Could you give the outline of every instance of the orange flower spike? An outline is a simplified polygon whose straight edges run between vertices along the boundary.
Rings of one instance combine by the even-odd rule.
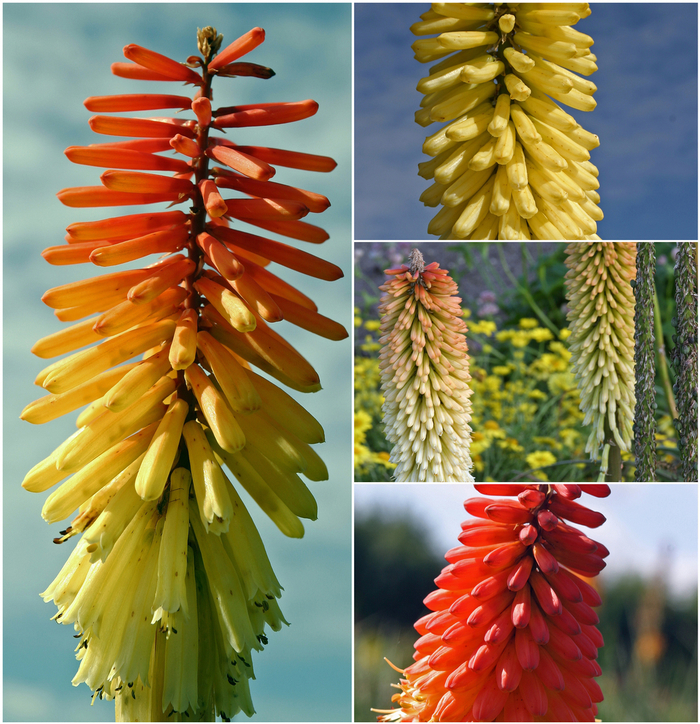
[[[185,173],[191,171],[189,164],[181,159],[163,157],[148,153],[144,153],[132,150],[107,147],[107,149],[99,145],[86,147],[69,147],[64,153],[71,162],[78,164],[108,168],[169,171],[180,173]]]
[[[246,272],[263,288],[270,293],[290,300],[304,307],[313,311],[317,311],[317,305],[307,296],[294,287],[270,272],[265,268],[247,260],[246,265]]]
[[[265,198],[252,198],[250,199],[235,199],[226,201],[228,214],[236,218],[267,221],[290,220],[298,220],[308,214],[308,208],[302,204],[296,202]]]
[[[202,154],[202,150],[196,142],[184,136],[178,134],[169,140],[169,145],[178,152],[191,158],[199,158]]]
[[[163,120],[115,117],[98,115],[92,117],[87,121],[91,129],[96,133],[107,135],[118,136],[152,138],[171,138],[178,133],[193,138],[195,132],[185,124],[189,122],[172,119]]]
[[[131,44],[124,47],[123,52],[125,57],[129,60],[149,69],[154,72],[172,79],[183,81],[197,85],[201,85],[203,81],[201,76],[191,69],[180,63],[165,56],[135,44]]]
[[[69,225],[66,229],[71,236],[80,241],[103,240],[122,238],[133,238],[176,225],[184,224],[189,221],[189,216],[181,211],[160,212],[130,215],[89,222],[77,222]]]
[[[256,27],[239,37],[218,54],[208,65],[208,70],[213,71],[219,69],[245,55],[265,41],[265,32],[261,27]]]
[[[88,98],[84,101],[84,105],[87,110],[96,113],[123,112],[177,108],[175,109],[185,109],[190,107],[191,101],[188,97],[184,96],[157,94],[126,94],[122,95],[97,96]]]
[[[416,663],[405,670],[400,695],[393,697],[401,707],[381,717],[380,721],[532,721],[534,716],[546,721],[593,721],[603,694],[593,678],[601,673],[596,659],[603,640],[595,625],[597,618],[590,605],[600,605],[600,599],[567,560],[573,560],[579,569],[588,556],[598,558],[597,571],[609,551],[565,524],[559,517],[585,519],[585,525],[599,526],[602,516],[571,500],[582,492],[601,497],[611,493],[608,485],[479,485],[474,486],[483,495],[518,495],[518,501],[471,498],[464,507],[481,520],[464,522],[459,540],[463,545],[447,554],[449,564],[435,582],[443,588],[424,599],[431,612],[415,625],[422,637],[416,642]],[[521,546],[520,558],[509,557],[495,574],[486,574],[492,554],[509,546]],[[580,554],[568,544],[578,536],[595,546],[591,553]],[[564,542],[561,531],[571,534]],[[585,595],[591,604],[581,603]]]
[[[198,184],[207,213],[213,218],[218,218],[228,213],[228,209],[226,201],[222,198],[215,183],[210,179],[204,179]]]
[[[195,362],[197,346],[197,332],[198,316],[196,310],[192,309],[186,309],[181,315],[177,323],[170,350],[169,359],[172,369],[177,370],[185,369]]]
[[[322,337],[336,341],[348,338],[348,332],[342,325],[327,317],[285,298],[272,295],[272,299],[280,309],[285,319],[293,324]]]
[[[244,153],[271,164],[303,170],[326,173],[336,169],[337,161],[329,157],[274,148],[255,146],[237,146],[238,151]]]
[[[136,260],[152,254],[161,253],[174,253],[184,248],[189,238],[189,231],[187,227],[181,226],[156,232],[124,241],[96,248],[89,256],[89,260],[97,266],[111,266]]]
[[[235,149],[219,144],[212,144],[206,151],[207,156],[251,178],[261,181],[268,181],[275,173],[275,169],[269,164],[264,161]]]
[[[240,332],[250,332],[256,328],[256,318],[243,301],[233,292],[205,277],[203,277],[194,283],[194,288],[208,300],[212,305],[233,328]]]
[[[233,254],[217,239],[205,232],[197,236],[197,243],[207,256],[213,265],[226,280],[230,282],[234,281],[240,277],[244,272],[245,268]]]
[[[191,108],[197,117],[198,124],[200,128],[207,128],[211,124],[212,114],[211,103],[209,99],[205,97],[201,97],[191,101]]]
[[[294,187],[272,182],[261,182],[248,178],[224,172],[224,175],[217,175],[216,182],[217,187],[233,189],[255,197],[281,199],[302,203],[311,213],[321,213],[330,206],[330,202],[325,196]]]
[[[108,170],[99,177],[105,187],[115,191],[134,193],[150,193],[165,194],[174,193],[191,195],[195,186],[188,180],[146,173]]]
[[[68,243],[68,245],[61,245],[49,247],[43,250],[41,254],[44,259],[49,263],[53,265],[70,265],[90,262],[90,254],[96,249],[104,245],[105,241],[100,240],[81,243]]]
[[[285,221],[254,219],[246,219],[247,222],[264,229],[287,237],[316,244],[320,244],[328,240],[329,236],[325,230],[309,223],[297,220]]]
[[[232,110],[224,115],[218,115],[213,122],[213,127],[221,129],[226,128],[275,125],[299,121],[315,115],[318,110],[318,102],[308,99],[303,101],[280,103],[273,103],[239,106],[220,109],[217,113]]]

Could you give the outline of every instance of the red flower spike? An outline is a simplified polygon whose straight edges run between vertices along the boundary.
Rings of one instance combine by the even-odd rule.
[[[298,188],[272,182],[261,182],[241,176],[234,175],[218,176],[215,183],[222,188],[235,189],[251,196],[264,197],[294,201],[303,204],[313,213],[321,213],[330,206],[329,200],[324,196]]]
[[[141,65],[134,63],[114,62],[111,66],[111,71],[113,75],[124,78],[135,80],[160,81],[173,81],[174,79],[170,77],[153,71]]]
[[[380,719],[387,721],[447,721],[448,713],[459,715],[450,721],[594,720],[601,694],[592,678],[601,674],[596,655],[604,640],[594,625],[598,618],[590,604],[600,604],[599,594],[573,571],[592,576],[601,568],[608,549],[559,519],[597,522],[596,514],[571,500],[587,490],[585,486],[529,486],[483,485],[476,486],[481,495],[518,495],[519,501],[476,497],[465,502],[465,509],[479,519],[463,523],[459,546],[446,555],[450,563],[435,581],[440,588],[425,600],[433,611],[428,627],[440,638],[428,657],[419,652],[428,642],[417,642],[414,667],[407,668],[395,700],[401,707]],[[601,496],[607,491],[595,489]]]
[[[204,205],[208,214],[213,218],[218,218],[228,213],[228,207],[226,202],[221,196],[215,183],[210,179],[203,179],[198,185],[201,193]]]
[[[228,215],[241,219],[249,219],[258,221],[295,220],[302,218],[308,214],[308,208],[299,203],[269,198],[252,198],[250,199],[235,199],[226,201]]]
[[[275,173],[275,169],[264,161],[238,150],[217,144],[209,147],[206,151],[206,155],[251,178],[262,181],[268,181]]]
[[[127,59],[149,69],[154,72],[167,77],[173,80],[177,80],[198,85],[202,84],[202,78],[199,74],[182,64],[165,56],[135,44],[131,44],[124,47],[123,53]]]
[[[562,484],[553,483],[552,488],[563,498],[573,500],[581,496],[581,486],[574,484]]]
[[[182,194],[191,194],[195,186],[188,180],[137,172],[117,171],[108,170],[103,173],[100,178],[105,187],[113,191],[133,193]]]
[[[138,214],[106,219],[92,222],[77,222],[69,225],[66,229],[72,237],[80,241],[132,238],[155,231],[186,223],[189,217],[180,210]]]
[[[553,496],[549,506],[551,511],[556,515],[567,520],[592,528],[598,527],[604,523],[606,519],[602,514],[591,510],[573,501],[564,499],[558,496]]]
[[[185,122],[172,119],[165,121],[150,119],[113,117],[97,115],[90,118],[88,122],[94,132],[106,135],[151,138],[170,138],[178,134],[184,135],[193,138],[195,134],[190,128],[184,125]]]
[[[106,143],[94,144],[90,144],[89,148],[113,149],[137,151],[143,153],[153,154],[165,151],[169,151],[171,147],[168,138],[138,138],[127,141],[118,141]]]
[[[254,77],[264,79],[268,79],[274,76],[275,72],[270,68],[256,64],[247,62],[234,62],[220,68],[217,72],[218,77],[234,77],[238,76],[245,77]]]
[[[56,194],[57,198],[66,206],[74,208],[84,208],[126,206],[168,202],[177,202],[181,201],[179,193],[132,193],[108,189],[103,186],[91,186],[87,187],[77,187],[64,189]]]
[[[265,230],[298,240],[316,244],[320,244],[328,240],[329,236],[323,229],[311,224],[301,221],[266,221],[255,219],[245,219],[250,223]]]
[[[142,258],[150,254],[163,253],[173,253],[183,249],[189,237],[189,230],[183,226],[155,232],[147,235],[97,248],[90,254],[89,261],[98,266],[111,266],[124,263]]]
[[[611,491],[610,487],[606,484],[582,484],[581,486],[582,492],[601,498],[606,497],[610,495]]]
[[[160,157],[152,154],[124,149],[104,148],[97,146],[88,147],[70,147],[63,152],[71,162],[78,164],[108,168],[169,171],[181,173],[191,172],[191,168],[187,162],[180,159]]]
[[[96,113],[125,112],[176,108],[177,109],[185,109],[190,107],[191,101],[188,97],[184,96],[157,94],[126,94],[122,95],[100,96],[91,97],[85,100],[84,105],[87,110]]]
[[[202,152],[198,144],[194,141],[178,133],[169,140],[169,145],[178,152],[191,158],[197,158],[201,156]]]
[[[265,41],[265,31],[261,28],[257,27],[252,29],[232,42],[211,61],[208,66],[209,70],[217,70],[241,57],[251,51]]]
[[[336,161],[329,157],[303,153],[274,148],[255,146],[237,146],[238,152],[247,154],[270,164],[302,170],[327,173],[335,169],[337,165]]]

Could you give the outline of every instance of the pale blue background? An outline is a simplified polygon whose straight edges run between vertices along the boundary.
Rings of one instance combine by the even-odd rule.
[[[25,473],[73,431],[74,415],[37,427],[17,419],[22,407],[42,394],[32,381],[45,362],[29,354],[33,342],[61,326],[39,299],[47,288],[95,274],[86,267],[50,267],[39,255],[44,247],[63,243],[64,228],[71,222],[145,211],[144,207],[133,209],[67,209],[54,196],[63,187],[99,184],[100,169],[70,164],[63,154],[65,147],[115,140],[91,133],[82,101],[89,95],[142,92],[191,93],[179,84],[144,83],[112,77],[109,64],[123,60],[122,47],[134,42],[179,60],[196,53],[196,28],[212,25],[225,35],[224,46],[256,25],[266,28],[267,41],[245,58],[274,68],[273,79],[222,79],[214,83],[215,105],[314,99],[321,105],[317,116],[299,123],[228,133],[233,140],[334,156],[339,167],[329,175],[280,169],[275,180],[324,193],[333,206],[313,222],[328,230],[332,238],[321,247],[297,243],[343,267],[347,278],[329,285],[283,269],[279,274],[316,300],[321,312],[350,326],[350,226],[351,14],[349,4],[8,4],[4,5],[4,679],[4,720],[114,720],[114,704],[98,701],[91,709],[89,688],[70,686],[75,669],[73,629],[49,621],[55,610],[37,595],[52,581],[74,543],[57,546],[50,541],[64,525],[47,526],[39,514],[47,494],[30,494],[19,487]],[[251,505],[277,575],[285,590],[280,606],[292,626],[270,636],[269,647],[254,658],[257,680],[250,684],[258,721],[337,721],[350,719],[351,647],[351,572],[350,561],[351,439],[350,342],[328,342],[284,323],[278,328],[316,366],[325,389],[302,400],[325,427],[328,442],[319,449],[330,470],[330,481],[309,484],[319,503],[319,521],[306,524],[307,536],[301,541],[287,539]]]
[[[697,240],[698,207],[697,106],[697,3],[591,3],[592,14],[578,23],[575,28],[593,37],[599,70],[588,78],[597,85],[597,108],[589,114],[564,107],[588,130],[599,135],[602,144],[591,153],[591,160],[599,169],[601,204],[605,217],[598,225],[599,237],[609,240]],[[422,64],[415,60],[410,46],[415,40],[409,29],[428,5],[405,3],[355,4],[355,188],[355,239],[436,239],[425,231],[436,210],[422,205],[418,198],[429,183],[417,175],[417,162],[429,159],[420,152],[425,137],[442,124],[422,128],[412,120],[422,97],[415,89],[417,81],[426,75],[432,63]]]

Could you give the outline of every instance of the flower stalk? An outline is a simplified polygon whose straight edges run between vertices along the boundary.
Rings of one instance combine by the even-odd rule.
[[[254,714],[249,684],[253,674],[252,654],[268,644],[266,629],[277,631],[286,622],[277,602],[282,592],[254,523],[238,493],[240,484],[287,537],[303,537],[302,518],[317,518],[316,502],[301,475],[314,482],[329,477],[324,463],[311,446],[324,441],[323,427],[281,387],[312,393],[320,389],[320,378],[307,360],[272,328],[281,319],[326,338],[341,339],[348,335],[342,326],[319,313],[314,302],[267,268],[271,262],[330,282],[343,276],[341,269],[293,245],[240,230],[245,223],[290,239],[320,243],[329,238],[324,230],[299,219],[330,206],[323,195],[268,180],[282,167],[328,172],[337,165],[331,158],[273,148],[238,145],[214,132],[233,127],[244,140],[246,127],[291,122],[313,115],[318,107],[314,101],[211,108],[214,77],[273,77],[271,69],[237,60],[264,42],[264,30],[256,27],[219,52],[224,38],[211,26],[197,32],[201,57],[190,56],[184,64],[133,44],[123,48],[127,63],[113,63],[112,73],[129,79],[183,82],[195,87],[194,98],[148,93],[88,98],[85,107],[98,113],[169,109],[190,110],[195,118],[125,118],[98,114],[89,121],[94,132],[131,139],[68,149],[65,154],[75,163],[106,168],[100,186],[63,189],[57,197],[71,208],[159,203],[189,204],[189,210],[152,211],[69,225],[65,245],[48,248],[43,255],[49,263],[109,266],[159,255],[140,269],[116,272],[50,289],[42,298],[61,320],[76,323],[37,342],[32,351],[43,359],[68,354],[41,371],[35,382],[50,394],[26,406],[21,418],[36,425],[88,405],[78,417],[78,431],[28,473],[22,486],[37,493],[61,483],[48,498],[41,514],[49,523],[65,519],[77,508],[79,513],[55,542],[81,536],[60,573],[42,595],[57,606],[56,620],[77,629],[79,668],[73,683],[87,683],[98,698],[115,699],[118,721],[228,720],[239,712]],[[255,373],[256,366],[276,382]],[[175,150],[175,158],[158,155]],[[227,167],[209,167],[212,160]]]
[[[606,484],[489,484],[474,486],[484,496],[514,496],[518,499],[478,497],[466,500],[465,509],[473,518],[463,523],[459,546],[446,553],[448,563],[436,580],[438,588],[423,601],[430,611],[414,625],[420,637],[415,644],[415,663],[405,669],[393,701],[399,708],[382,712],[381,721],[592,721],[604,696],[594,678],[602,673],[596,660],[604,639],[596,627],[599,618],[593,609],[602,603],[596,589],[585,581],[604,569],[608,548],[586,536],[570,523],[599,528],[606,518],[575,501],[584,492],[600,498],[611,494]]]
[[[470,449],[471,417],[469,359],[465,335],[466,329],[455,282],[435,261],[427,265],[418,249],[411,252],[409,265],[385,271],[389,279],[379,288],[383,293],[380,303],[382,349],[380,355],[384,419],[387,438],[393,445],[390,462],[396,463],[395,480],[399,482],[472,482]]]
[[[675,346],[672,353],[673,362],[676,372],[674,391],[678,408],[678,418],[674,421],[679,439],[680,471],[684,482],[698,482],[698,461],[697,438],[698,432],[697,337],[698,333],[697,304],[697,270],[695,259],[696,242],[679,242],[675,268],[675,290],[676,312],[674,323],[676,330],[674,337]]]

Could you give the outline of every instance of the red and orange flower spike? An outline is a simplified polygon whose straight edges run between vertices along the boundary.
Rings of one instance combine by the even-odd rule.
[[[285,621],[276,601],[282,593],[259,535],[224,466],[287,536],[302,537],[302,518],[316,519],[316,502],[300,476],[314,481],[328,478],[326,467],[311,446],[325,439],[320,423],[278,386],[253,371],[254,365],[281,384],[306,393],[320,390],[320,379],[310,363],[272,328],[280,319],[332,340],[348,337],[344,327],[319,313],[315,302],[265,268],[272,262],[329,282],[343,276],[336,266],[294,246],[239,230],[242,221],[291,239],[320,243],[329,237],[323,229],[299,219],[324,211],[331,203],[318,193],[269,181],[279,166],[329,173],[337,164],[329,157],[256,146],[240,146],[213,133],[218,129],[268,125],[304,120],[318,111],[314,100],[211,109],[214,76],[271,78],[273,70],[237,60],[263,42],[264,30],[255,28],[218,53],[222,38],[212,27],[197,32],[201,57],[192,56],[183,64],[135,44],[123,48],[127,63],[114,63],[113,74],[130,79],[183,82],[197,88],[193,97],[149,93],[91,97],[85,101],[93,132],[132,139],[66,149],[66,156],[74,163],[105,168],[100,185],[61,190],[59,200],[69,207],[109,207],[160,203],[187,204],[187,210],[159,210],[69,225],[65,245],[48,247],[42,255],[50,264],[107,267],[158,255],[139,269],[113,272],[52,288],[42,298],[69,327],[39,341],[32,350],[43,359],[69,354],[41,371],[35,382],[51,394],[26,406],[21,418],[40,424],[87,405],[77,419],[78,431],[28,473],[22,486],[37,493],[58,484],[41,511],[48,523],[65,519],[78,507],[78,515],[55,542],[83,534],[64,567],[42,596],[58,606],[57,621],[74,624],[79,635],[77,684],[85,681],[100,698],[115,699],[118,721],[228,720],[238,712],[254,714],[248,683],[253,676],[251,653],[267,644],[265,626],[277,631]],[[191,110],[195,118],[127,118],[100,114],[160,110]],[[233,169],[210,168],[212,159]],[[176,158],[158,155],[175,150]]]
[[[415,642],[415,663],[404,670],[399,693],[392,698],[401,707],[384,713],[379,721],[593,721],[603,695],[595,679],[601,672],[596,653],[603,644],[594,607],[602,603],[598,591],[585,580],[595,576],[605,567],[606,547],[588,537],[569,523],[595,528],[605,521],[604,516],[575,501],[584,492],[599,498],[611,494],[606,484],[485,484],[474,486],[483,495],[517,496],[517,500],[479,497],[466,500],[465,509],[476,518],[462,523],[461,545],[445,554],[449,564],[435,581],[439,588],[423,601],[431,611],[414,625],[421,637]]]

